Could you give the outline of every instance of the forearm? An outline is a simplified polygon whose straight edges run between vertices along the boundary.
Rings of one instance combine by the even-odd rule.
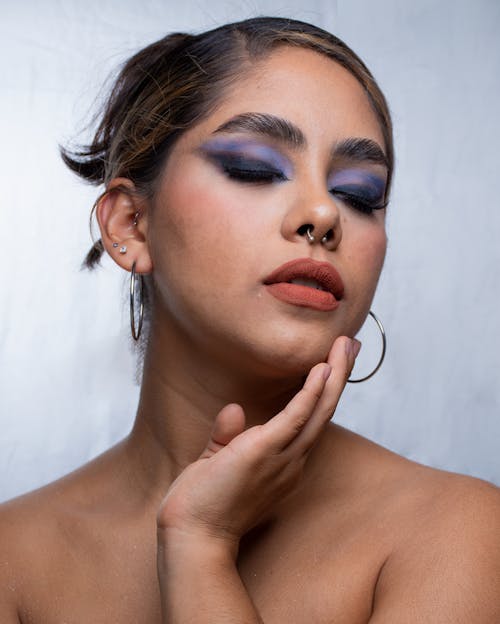
[[[162,606],[162,622],[170,624],[242,624],[263,624],[238,573],[233,555],[229,549],[214,541],[196,539],[163,532],[159,535],[158,546],[158,568]]]

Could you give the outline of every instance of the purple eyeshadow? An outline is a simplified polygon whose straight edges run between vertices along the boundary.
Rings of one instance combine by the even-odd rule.
[[[215,138],[205,143],[201,146],[201,150],[210,156],[233,155],[265,163],[273,168],[281,171],[287,178],[291,178],[292,174],[292,165],[287,159],[274,149],[266,145],[246,139],[244,140],[219,138]]]
[[[335,172],[329,179],[329,189],[340,191],[343,190],[350,193],[355,192],[362,197],[375,202],[384,200],[386,181],[381,177],[362,169],[346,169]]]

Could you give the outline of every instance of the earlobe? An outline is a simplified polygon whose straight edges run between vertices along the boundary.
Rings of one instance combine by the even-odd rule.
[[[97,202],[96,211],[96,216],[100,229],[103,246],[116,263],[123,268],[130,271],[135,260],[137,273],[150,273],[152,269],[152,264],[147,243],[147,221],[146,200],[137,193],[134,184],[126,178],[115,178],[110,183],[106,191]]]

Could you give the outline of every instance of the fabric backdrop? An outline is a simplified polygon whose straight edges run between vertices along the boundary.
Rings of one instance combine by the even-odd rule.
[[[394,191],[388,213],[389,254],[372,308],[387,327],[388,351],[383,367],[369,382],[348,386],[335,416],[336,421],[410,458],[437,467],[481,477],[500,484],[500,362],[499,353],[500,317],[500,202],[498,194],[500,127],[497,114],[500,109],[500,4],[495,0],[414,0],[410,3],[393,0],[225,0],[172,2],[157,0],[43,0],[3,0],[0,13],[1,245],[2,254],[0,330],[0,500],[10,498],[59,477],[106,449],[129,432],[138,400],[126,297],[127,277],[108,257],[94,274],[78,270],[89,245],[88,216],[98,190],[80,183],[64,166],[58,155],[58,143],[90,136],[82,130],[107,74],[138,48],[174,30],[198,31],[226,22],[264,14],[288,16],[316,23],[343,38],[367,62],[386,94],[394,116],[397,162]],[[377,359],[381,343],[374,323],[368,318],[361,336],[364,343],[357,372],[369,371]]]

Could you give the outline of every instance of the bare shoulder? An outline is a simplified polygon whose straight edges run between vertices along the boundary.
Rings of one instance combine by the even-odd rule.
[[[400,540],[396,549],[400,554],[417,550],[422,554],[426,552],[435,558],[441,555],[455,556],[465,564],[467,556],[472,557],[468,563],[481,563],[478,559],[482,548],[488,551],[486,559],[482,558],[483,565],[488,558],[492,564],[500,565],[500,489],[493,484],[481,479],[424,466],[404,459],[401,463],[401,479],[396,482],[393,503],[400,502],[400,517],[404,522],[404,528],[400,533]]]
[[[336,426],[331,438],[337,460],[349,482],[345,488],[355,502],[362,499],[366,533],[377,537],[369,543],[377,544],[383,556],[379,561],[373,600],[373,609],[370,624],[392,622],[407,623],[448,622],[456,624],[495,624],[500,621],[500,489],[493,484],[480,479],[432,468],[407,459],[346,429]]]
[[[354,481],[358,485],[370,485],[394,500],[401,509],[406,508],[413,513],[419,506],[422,511],[433,512],[444,517],[458,506],[464,511],[468,509],[477,517],[482,514],[486,519],[493,512],[497,512],[500,499],[500,488],[490,482],[473,477],[430,467],[406,458],[362,436],[335,424],[335,431],[332,437],[338,448],[334,449],[339,461],[348,465]]]
[[[43,564],[44,556],[57,558],[58,543],[55,537],[56,528],[54,495],[50,488],[43,488],[34,492],[17,497],[0,505],[0,621],[9,623],[19,622],[26,596],[31,592],[30,579],[35,575],[44,574]],[[52,507],[52,513],[47,511]]]
[[[430,531],[436,539],[440,533],[451,546],[457,540],[465,540],[474,532],[477,537],[497,531],[497,542],[500,548],[500,488],[490,482],[477,478],[430,467],[410,460],[348,430],[340,428],[343,446],[351,459],[350,469],[357,487],[375,491],[382,510],[391,512],[401,525],[401,530],[396,532],[401,545],[419,541],[419,536]]]
[[[409,460],[349,432],[346,436],[354,447],[363,452],[373,468],[368,478],[380,494],[373,510],[380,522],[384,517],[391,535],[389,551],[379,573],[374,596],[373,624],[391,621],[418,623],[434,621],[459,623],[493,624],[500,621],[500,489],[493,484],[480,479],[428,467]]]
[[[380,573],[375,594],[373,623],[396,619],[401,622],[448,621],[458,623],[493,624],[500,621],[500,491],[494,485],[478,479],[429,469],[427,474],[409,483],[418,491],[409,497],[406,511],[401,514],[406,526]]]
[[[24,536],[16,524],[16,519],[10,510],[11,505],[4,504],[0,506],[0,621],[10,624],[16,624],[20,622],[19,615],[20,597],[23,574],[19,564],[22,560],[21,555],[14,545],[22,541]]]
[[[74,565],[75,561],[79,561],[78,569],[84,569],[85,560],[81,555],[83,551],[98,551],[100,538],[94,527],[107,524],[94,521],[105,517],[105,508],[98,501],[111,499],[108,491],[112,488],[103,477],[107,456],[103,455],[71,473],[49,484],[0,504],[0,622],[19,622],[19,614],[26,613],[26,605],[37,605],[41,607],[68,576]]]

